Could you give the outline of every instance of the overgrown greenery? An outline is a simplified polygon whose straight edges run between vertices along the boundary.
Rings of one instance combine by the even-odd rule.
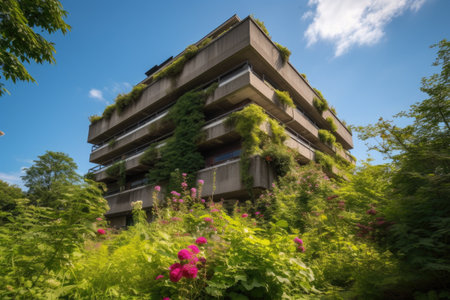
[[[329,108],[327,100],[324,98],[322,94],[318,89],[314,88],[312,89],[315,91],[318,96],[313,98],[313,104],[314,106],[321,114]]]
[[[330,131],[323,129],[319,129],[318,132],[319,139],[324,143],[329,144],[327,145],[334,146],[336,143],[336,138]]]
[[[274,42],[278,49],[281,55],[282,60],[285,64],[288,61],[291,54],[291,51],[286,47],[276,42]]]
[[[171,107],[165,118],[173,123],[175,127],[173,136],[167,140],[165,145],[160,148],[161,158],[155,162],[153,167],[149,170],[148,177],[150,183],[157,183],[167,181],[171,178],[171,173],[177,170],[182,173],[187,173],[192,174],[190,180],[192,182],[197,171],[204,166],[204,158],[198,150],[196,145],[203,139],[203,134],[201,130],[205,121],[205,117],[203,111],[204,104],[207,97],[212,94],[217,87],[217,82],[205,90],[194,90],[186,93],[178,99],[175,105]]]
[[[336,132],[337,130],[337,126],[334,122],[333,118],[331,117],[327,117],[326,120],[329,125],[332,132]]]
[[[161,155],[159,150],[157,147],[157,143],[153,143],[147,150],[146,149],[141,157],[140,156],[139,162],[144,165],[151,166],[155,164],[160,156]]]
[[[291,97],[290,98],[289,92],[285,91],[280,91],[282,90],[275,89],[275,92],[278,97],[279,101],[285,106],[291,107],[295,107],[295,105]]]

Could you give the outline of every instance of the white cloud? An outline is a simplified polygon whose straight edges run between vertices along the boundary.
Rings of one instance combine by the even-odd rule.
[[[303,15],[303,20],[312,19],[312,23],[308,27],[304,34],[307,40],[309,46],[321,40],[330,41],[335,45],[335,56],[339,56],[345,53],[353,46],[372,45],[378,42],[384,36],[384,27],[396,17],[408,10],[417,11],[423,5],[426,0],[309,0],[308,5],[312,8]]]
[[[21,167],[20,171],[19,172],[15,172],[5,173],[0,172],[0,180],[4,181],[12,185],[17,185],[21,188],[24,189],[24,187],[23,183],[21,179],[21,176],[25,175],[25,167]]]
[[[103,96],[103,94],[101,90],[95,89],[94,88],[89,91],[89,97],[95,99],[102,101],[106,101]]]

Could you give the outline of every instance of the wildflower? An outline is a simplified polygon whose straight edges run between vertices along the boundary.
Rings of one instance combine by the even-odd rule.
[[[188,186],[186,182],[182,182],[181,185],[184,189],[185,188]]]
[[[185,177],[188,175],[186,173],[182,173],[182,176]]]
[[[297,251],[302,252],[302,253],[306,251],[304,246],[300,245],[297,247]]]
[[[175,263],[173,264],[169,267],[170,272],[171,271],[175,269],[180,268],[183,266],[179,263]]]
[[[195,243],[199,245],[205,244],[207,243],[207,239],[204,237],[200,237],[196,239]]]
[[[177,200],[176,198],[173,198],[173,201],[174,203],[178,201]]]
[[[204,203],[206,202],[205,199],[201,199],[201,202]]]
[[[219,212],[220,210],[215,208],[210,211],[214,213],[215,212]]]
[[[168,297],[165,297],[161,300],[172,300]]]
[[[171,220],[174,221],[181,221],[182,219],[178,217],[172,217]]]
[[[185,201],[182,199],[177,200],[180,202],[178,203],[183,203]]]
[[[210,217],[206,217],[205,216],[204,221],[207,222],[213,223],[213,219],[209,218]]]
[[[190,259],[192,255],[189,251],[190,250],[184,249],[183,249],[178,252],[178,258],[181,260],[179,261],[186,260]]]
[[[177,282],[181,279],[183,275],[183,274],[181,266],[180,268],[176,268],[170,271],[170,276],[169,276],[171,281],[173,282]]]
[[[173,195],[177,195],[178,193],[175,191],[174,191],[169,192]]]
[[[191,187],[191,197],[194,198],[196,197],[197,190],[195,190],[197,189],[193,187],[192,189]]]
[[[270,157],[269,155],[265,157],[266,161],[272,161],[271,155]]]
[[[206,258],[204,257],[200,257],[199,260],[201,263],[202,264],[204,264],[202,265],[206,264]]]
[[[164,275],[158,275],[155,280],[158,280],[164,278]]]
[[[198,179],[198,184],[201,185],[205,184],[204,183],[204,180],[200,179],[199,181]]]
[[[247,218],[248,216],[249,215],[245,213],[240,216],[243,218]]]
[[[157,185],[157,186],[154,187],[154,190],[158,192],[160,192],[161,188],[161,187]]]
[[[193,212],[193,209],[190,209],[189,212]]]
[[[193,252],[191,253],[198,254],[200,252],[197,246],[195,245],[189,245],[188,248]]]
[[[196,278],[197,276],[198,270],[196,266],[188,264],[187,264],[182,267],[182,275],[187,278]]]
[[[303,245],[303,243],[302,239],[301,239],[297,237],[295,237],[294,240],[294,242],[300,245]]]
[[[261,214],[260,213],[258,210],[256,213],[255,211],[255,214],[256,216]]]
[[[102,221],[103,219],[99,217],[95,219],[98,221]]]
[[[329,201],[333,199],[338,197],[338,195],[331,195],[333,196],[328,196],[327,199]]]
[[[107,232],[103,229],[99,229],[97,230],[98,234],[103,235],[107,234],[105,233]]]

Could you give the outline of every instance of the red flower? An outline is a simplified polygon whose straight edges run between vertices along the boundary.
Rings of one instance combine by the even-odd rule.
[[[178,258],[181,260],[179,261],[186,260],[190,259],[192,255],[189,251],[190,250],[184,249],[183,249],[178,252]]]
[[[205,244],[207,243],[207,239],[204,237],[200,237],[196,239],[195,243],[199,245]]]
[[[103,229],[99,229],[97,230],[98,234],[103,235],[107,234],[105,233],[107,232]]]
[[[183,275],[182,268],[176,268],[170,271],[170,280],[173,282],[177,282],[181,279]]]

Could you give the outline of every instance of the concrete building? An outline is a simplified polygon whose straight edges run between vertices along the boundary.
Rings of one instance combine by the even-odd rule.
[[[195,56],[188,60],[179,74],[174,77],[166,77],[155,79],[155,75],[181,57],[183,52],[146,72],[147,77],[141,82],[147,85],[138,99],[121,112],[114,111],[109,118],[103,118],[90,125],[88,138],[88,142],[93,144],[90,161],[99,165],[91,169],[97,181],[105,182],[108,186],[108,191],[105,195],[111,209],[106,214],[114,226],[125,226],[129,219],[132,201],[142,200],[144,209],[149,209],[152,205],[151,195],[153,187],[146,184],[146,177],[149,167],[140,163],[140,158],[151,145],[162,142],[171,135],[172,128],[163,122],[169,108],[187,91],[216,82],[219,87],[208,97],[204,108],[206,123],[203,128],[206,138],[197,146],[207,162],[196,177],[205,181],[203,195],[207,196],[211,194],[213,173],[216,172],[216,183],[215,198],[233,199],[246,198],[247,192],[241,181],[239,162],[240,158],[240,136],[232,129],[223,124],[229,114],[251,103],[261,106],[269,116],[284,124],[289,137],[284,144],[300,153],[299,163],[305,163],[315,159],[315,151],[318,150],[332,156],[337,155],[348,161],[354,163],[352,158],[347,151],[353,147],[352,135],[336,116],[329,110],[320,113],[313,103],[313,99],[319,96],[304,78],[289,62],[285,62],[277,46],[251,16],[241,20],[237,16],[233,16],[198,42],[197,46],[208,43],[197,52]],[[254,178],[254,189],[259,190],[269,188],[274,179],[273,173],[263,159],[257,156],[252,159],[250,171]],[[325,144],[319,137],[319,129],[330,129],[330,118],[337,127],[334,135],[343,148],[338,148]],[[125,183],[121,189],[117,186],[117,178],[113,178],[105,171],[117,161],[124,161]],[[288,91],[296,107],[287,107],[281,104],[274,90]],[[159,130],[148,131],[149,125]]]

